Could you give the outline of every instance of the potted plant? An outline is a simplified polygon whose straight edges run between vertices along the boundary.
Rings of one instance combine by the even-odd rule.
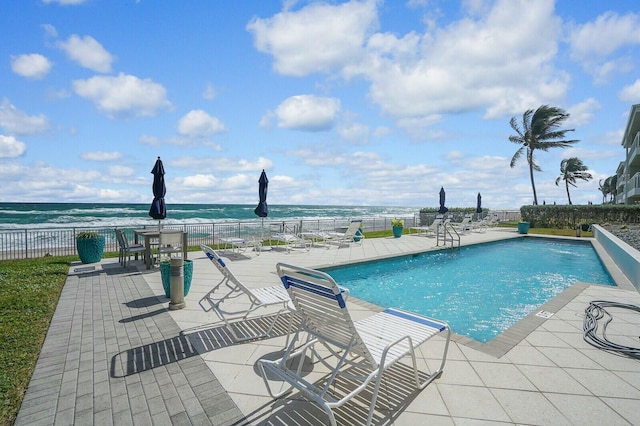
[[[76,246],[78,254],[82,263],[95,263],[100,261],[103,255],[105,244],[105,237],[100,235],[94,231],[81,231],[76,236]]]
[[[526,221],[519,221],[518,224],[518,233],[521,234],[527,234],[529,230],[530,226],[530,223]]]
[[[395,238],[399,238],[402,236],[404,224],[404,220],[395,218],[391,220],[393,235]]]
[[[161,278],[166,298],[171,298],[171,270],[170,261],[166,260],[160,263],[161,274]],[[187,295],[190,289],[192,279],[193,271],[193,261],[186,259],[183,262],[183,274],[184,296],[188,296]]]

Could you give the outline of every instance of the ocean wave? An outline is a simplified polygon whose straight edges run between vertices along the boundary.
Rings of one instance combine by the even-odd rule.
[[[0,203],[0,229],[20,229],[74,227],[79,228],[148,226],[158,222],[148,217],[148,204],[112,204],[44,203],[38,204]],[[296,205],[272,205],[265,221],[294,220],[328,220],[337,218],[382,217],[406,217],[416,215],[420,209],[412,207],[330,206]],[[245,222],[262,221],[254,213],[255,205],[239,205],[193,204],[167,205],[167,217],[162,223],[169,225],[219,223],[240,221]]]

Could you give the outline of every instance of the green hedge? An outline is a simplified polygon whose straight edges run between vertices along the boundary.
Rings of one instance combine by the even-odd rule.
[[[574,228],[578,225],[587,223],[608,224],[625,224],[640,223],[640,205],[621,205],[606,204],[602,205],[541,205],[535,206],[531,205],[523,206],[520,209],[522,220],[530,222],[532,227],[555,228],[561,229],[566,228]]]

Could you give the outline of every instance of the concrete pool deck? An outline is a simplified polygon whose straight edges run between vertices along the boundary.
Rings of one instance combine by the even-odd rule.
[[[197,303],[222,277],[202,252],[190,252],[194,267],[192,285],[183,310],[169,311],[158,268],[147,272],[141,262],[125,270],[114,259],[105,259],[93,269],[84,265],[72,266],[40,356],[15,424],[285,424],[326,425],[326,416],[314,405],[298,398],[271,400],[254,363],[260,358],[281,355],[287,329],[286,317],[279,320],[273,338],[234,344],[214,314],[204,312]],[[640,305],[640,294],[626,281],[618,287],[577,284],[536,311],[551,312],[550,318],[533,314],[509,330],[507,339],[483,345],[460,336],[453,337],[443,375],[419,393],[403,380],[405,370],[393,367],[379,396],[373,423],[401,425],[427,424],[640,424],[640,361],[596,349],[582,339],[584,311],[591,300],[608,300]],[[250,288],[280,284],[274,268],[278,261],[314,268],[436,249],[436,239],[408,234],[401,238],[367,239],[362,245],[287,251],[276,249],[264,252],[224,253],[230,269]],[[636,313],[610,308],[615,319],[608,328],[608,337],[622,344],[639,347],[640,322]],[[340,424],[362,424],[367,391],[335,412]],[[520,236],[512,229],[492,228],[483,233],[469,233],[462,236],[462,245]],[[424,344],[420,361],[425,371],[434,364],[444,341],[437,337]],[[353,299],[350,308],[355,320],[370,315],[378,307]],[[259,319],[247,321],[247,327],[259,329],[265,325]],[[323,370],[315,366],[309,377],[321,377]]]

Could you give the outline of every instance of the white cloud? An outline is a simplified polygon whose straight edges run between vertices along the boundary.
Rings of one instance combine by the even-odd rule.
[[[562,159],[565,159],[573,157],[577,157],[584,162],[591,160],[598,161],[596,160],[601,160],[604,158],[621,158],[620,152],[612,151],[606,151],[587,149],[579,147],[573,146],[575,147],[568,148],[564,150],[560,153]]]
[[[40,79],[47,75],[51,69],[52,65],[48,58],[40,54],[34,54],[25,54],[11,57],[11,68],[13,72],[24,77],[32,79]]]
[[[0,105],[0,126],[7,132],[11,134],[19,135],[40,133],[45,131],[49,128],[49,124],[47,118],[41,114],[37,116],[29,116],[24,112],[19,110],[5,98]]]
[[[44,31],[46,36],[49,37],[56,38],[58,35],[56,28],[53,25],[49,24],[42,24],[41,27],[42,27]]]
[[[197,175],[188,176],[177,180],[184,186],[190,188],[214,188],[218,186],[219,179],[212,175],[196,174]]]
[[[106,73],[111,72],[111,65],[115,58],[97,41],[93,37],[89,36],[81,37],[75,34],[70,36],[66,42],[60,41],[57,44],[71,59],[77,62],[82,66],[97,72]]]
[[[160,143],[160,139],[155,136],[145,135],[141,135],[139,139],[140,143],[145,145],[158,146]]]
[[[313,95],[300,95],[290,97],[281,103],[277,108],[275,112],[278,122],[279,127],[301,130],[312,131],[320,131],[329,130],[333,125],[340,110],[340,101],[335,98],[318,97]]]
[[[598,85],[607,82],[611,73],[616,72],[628,72],[632,70],[632,60],[627,57],[609,58],[626,46],[640,44],[640,15],[632,13],[621,15],[612,11],[607,11],[592,22],[574,26],[569,33],[570,52],[571,58],[581,64],[586,72],[594,76],[595,81]]]
[[[568,89],[569,75],[553,66],[561,33],[561,21],[554,13],[554,0],[539,0],[534,9],[526,0],[500,0],[479,6],[477,2],[463,2],[465,17],[440,28],[435,20],[429,22],[424,33],[372,33],[378,26],[377,8],[382,2],[352,0],[337,6],[315,3],[296,11],[284,11],[268,19],[254,19],[247,27],[253,34],[257,49],[272,55],[275,69],[283,74],[301,76],[316,72],[337,72],[348,78],[360,77],[369,82],[369,96],[387,115],[405,120],[401,125],[417,137],[427,135],[423,128],[413,129],[407,119],[421,120],[429,116],[485,109],[485,118],[500,118],[543,103],[553,104],[563,100]],[[531,34],[545,34],[545,37],[531,37]]]
[[[631,44],[640,44],[640,15],[632,13],[621,15],[612,11],[608,11],[598,17],[595,21],[576,26],[570,31],[569,40],[571,47],[571,56],[576,60],[585,63],[591,63],[595,58],[596,60],[607,57],[623,46]]]
[[[84,160],[93,161],[104,162],[117,160],[123,157],[120,152],[109,152],[97,151],[95,152],[86,152],[81,154],[81,158]]]
[[[80,96],[94,103],[99,110],[107,114],[110,118],[136,116],[153,116],[157,114],[158,110],[171,108],[171,104],[166,98],[166,91],[163,86],[148,79],[140,79],[136,76],[121,74],[117,76],[95,76],[85,80],[73,80],[74,91]]]
[[[11,136],[0,135],[0,158],[16,158],[22,156],[26,151],[26,145],[22,142],[15,139],[15,137]]]
[[[264,157],[260,157],[255,161],[223,157],[194,157],[186,156],[172,160],[170,164],[173,167],[184,168],[192,170],[198,170],[202,173],[240,172],[255,172],[259,173],[262,169],[268,170],[273,167],[272,161]],[[259,177],[255,176],[254,181]]]
[[[119,178],[126,177],[130,177],[135,175],[135,170],[130,167],[118,165],[113,166],[108,167],[109,175]]]
[[[211,116],[206,112],[202,110],[192,110],[180,119],[178,125],[178,132],[182,135],[193,137],[203,137],[218,133],[225,131],[225,126],[218,118]]]
[[[272,111],[267,111],[261,118],[259,122],[259,126],[261,129],[270,130],[272,127],[272,122],[276,117],[275,113]]]
[[[271,18],[265,19],[254,18],[246,27],[254,36],[255,45],[258,50],[272,55],[275,61],[274,66],[277,71],[285,75],[303,76],[316,72],[328,72],[341,67],[346,63],[363,54],[362,46],[366,38],[377,26],[376,0],[350,1],[336,6],[325,3],[313,3],[297,11],[291,11],[287,9]]]
[[[369,136],[370,132],[368,126],[359,123],[353,122],[347,122],[339,125],[336,130],[339,136],[345,140],[353,144],[367,144],[369,140]]]
[[[451,151],[445,155],[446,160],[447,160],[453,163],[458,163],[462,161],[466,157],[464,153],[458,150],[454,150],[452,151]]]
[[[620,91],[619,96],[621,100],[633,103],[637,103],[640,102],[640,79],[637,79],[632,85],[626,86]]]
[[[378,126],[373,132],[373,136],[376,138],[382,138],[390,134],[391,134],[391,130],[389,127],[383,126]]]
[[[491,9],[476,17],[469,16],[446,27],[433,29],[420,36],[418,43],[413,36],[400,39],[387,33],[384,42],[372,37],[369,44],[370,66],[363,66],[361,72],[371,83],[370,94],[386,113],[398,117],[419,117],[434,114],[462,112],[485,107],[485,118],[495,118],[539,104],[542,99],[551,102],[562,98],[567,89],[567,76],[554,70],[551,64],[557,51],[557,40],[560,35],[560,21],[553,13],[553,2],[549,0],[537,2],[534,9],[527,2],[502,0],[494,3]],[[545,34],[545,37],[531,37],[531,34]],[[523,16],[522,9],[529,9]],[[410,55],[413,49],[415,59]]]
[[[368,144],[370,132],[369,127],[363,124],[356,122],[356,116],[352,113],[345,113],[341,122],[337,127],[336,131],[341,138],[353,144]]]
[[[209,100],[214,100],[217,96],[217,92],[214,86],[209,83],[208,83],[202,95],[203,98]]]
[[[566,112],[570,114],[569,118],[566,122],[564,128],[570,127],[573,128],[577,128],[591,122],[595,115],[596,111],[601,109],[601,105],[593,98],[589,98],[581,103],[569,107]]]

